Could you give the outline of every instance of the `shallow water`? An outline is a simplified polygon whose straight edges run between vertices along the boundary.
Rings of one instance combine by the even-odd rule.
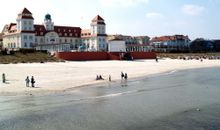
[[[178,71],[174,71],[147,77],[114,83],[96,86],[86,87],[62,93],[55,94],[41,95],[17,96],[0,96],[0,130],[15,130],[19,129],[26,130],[44,129],[53,130],[58,130],[62,129],[69,130],[88,130],[92,129],[96,130],[111,129],[119,129],[117,130],[130,129],[132,130],[137,129],[215,129],[220,128],[220,68],[207,68],[203,69],[188,70]]]

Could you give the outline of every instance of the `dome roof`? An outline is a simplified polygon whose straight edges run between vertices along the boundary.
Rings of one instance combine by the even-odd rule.
[[[50,14],[46,14],[45,16],[45,20],[51,20],[51,15]]]

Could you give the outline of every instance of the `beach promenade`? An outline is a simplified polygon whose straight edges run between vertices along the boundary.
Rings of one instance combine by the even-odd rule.
[[[77,87],[99,83],[108,83],[108,76],[111,75],[112,82],[121,80],[120,73],[125,71],[128,75],[128,80],[132,78],[136,78],[149,75],[154,74],[172,71],[186,69],[200,68],[209,67],[215,67],[220,66],[220,60],[203,60],[203,62],[196,60],[179,60],[163,59],[159,59],[159,63],[154,60],[148,60],[126,61],[91,61],[75,62],[53,63],[47,63],[15,64],[0,64],[0,73],[6,73],[6,83],[2,83],[2,78],[0,85],[0,94],[4,95],[29,94],[35,92],[55,92],[62,91],[70,89]],[[36,81],[35,88],[25,87],[25,78],[28,76],[34,76]],[[101,75],[105,80],[95,81],[96,75]]]

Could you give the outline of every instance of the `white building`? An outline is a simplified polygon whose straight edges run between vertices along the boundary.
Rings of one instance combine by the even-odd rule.
[[[22,48],[32,48],[34,44],[35,35],[34,28],[34,18],[32,17],[32,13],[25,8],[24,8],[22,12],[18,14],[18,16],[16,20],[17,23],[12,23],[6,26],[5,27],[3,31],[4,31],[3,40],[3,48],[13,49]]]
[[[21,48],[28,49],[35,48],[38,50],[46,50],[50,52],[55,52],[70,51],[74,50],[77,51],[84,47],[88,51],[107,51],[106,34],[105,24],[104,20],[98,15],[93,19],[91,24],[91,28],[88,33],[81,33],[81,27],[61,26],[55,26],[50,14],[45,15],[45,18],[43,24],[34,24],[34,19],[31,12],[25,8],[18,14],[17,20],[16,18],[16,23],[12,23],[5,26],[3,30],[4,35],[3,36],[3,47],[12,50],[16,50]]]
[[[126,52],[126,46],[125,41],[117,39],[112,40],[108,41],[108,51],[111,52]]]
[[[108,43],[107,45],[106,37],[107,39],[106,30],[106,26],[103,18],[98,15],[92,20],[92,21],[90,25],[90,29],[88,29],[82,30],[81,37],[87,51],[107,51]]]

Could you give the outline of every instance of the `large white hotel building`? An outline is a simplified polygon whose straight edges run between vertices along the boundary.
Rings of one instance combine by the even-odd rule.
[[[50,14],[45,14],[44,24],[34,24],[34,18],[32,14],[28,9],[24,8],[18,15],[17,20],[16,18],[16,23],[11,23],[6,25],[3,29],[3,48],[14,50],[21,48],[27,48],[25,49],[35,48],[39,50],[46,50],[50,52],[72,51],[81,49],[88,51],[107,51],[107,44],[106,37],[107,39],[106,31],[105,22],[103,18],[98,15],[91,21],[90,29],[83,30],[79,27],[65,26],[55,26]]]

